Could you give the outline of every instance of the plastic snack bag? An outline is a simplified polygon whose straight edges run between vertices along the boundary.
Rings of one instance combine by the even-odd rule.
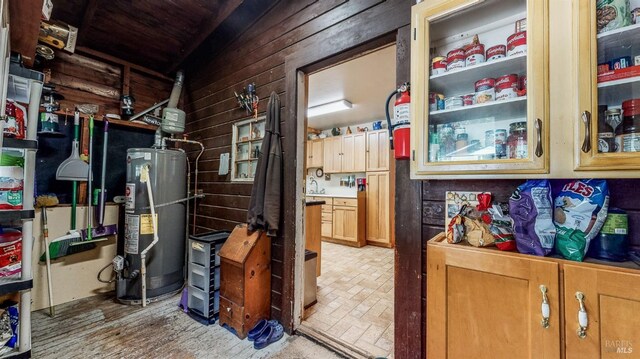
[[[517,188],[509,199],[509,213],[513,221],[513,227],[516,244],[518,251],[525,254],[531,254],[541,256],[546,256],[553,250],[556,233],[556,228],[553,222],[552,216],[553,210],[550,184],[548,180],[529,180]]]
[[[466,209],[466,206],[463,206],[458,214],[454,216],[451,220],[448,225],[446,238],[448,243],[454,244],[462,242],[464,238],[465,234],[464,219],[461,213]]]
[[[480,219],[464,218],[465,237],[467,242],[473,246],[478,247],[484,247],[494,245],[495,239],[490,230],[489,225]]]
[[[554,222],[557,228],[556,249],[564,258],[576,261],[582,261],[588,249],[590,241],[598,234],[607,217],[609,197],[608,186],[606,180],[576,180],[565,184],[555,200]]]
[[[512,251],[517,250],[515,238],[513,232],[513,220],[509,215],[505,215],[499,205],[493,205],[493,207],[488,209],[491,216],[491,223],[489,227],[490,230],[495,239],[495,244],[498,249],[506,251]]]

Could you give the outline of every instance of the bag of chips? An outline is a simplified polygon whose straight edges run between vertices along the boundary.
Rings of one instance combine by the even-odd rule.
[[[565,184],[555,200],[554,222],[557,230],[556,249],[564,258],[576,261],[582,261],[588,249],[590,241],[598,234],[607,217],[609,197],[608,186],[606,180],[589,179],[591,180],[575,180]]]
[[[491,216],[491,223],[489,227],[490,230],[495,239],[495,245],[501,250],[508,251],[512,251],[516,250],[516,244],[513,232],[513,221],[509,215],[505,215],[499,205],[492,205],[494,207],[487,209]]]
[[[509,199],[509,213],[513,221],[513,227],[516,244],[518,251],[522,253],[543,256],[548,255],[553,249],[556,230],[552,217],[553,210],[550,184],[548,180],[544,179],[542,180],[529,180],[525,183],[517,188]]]

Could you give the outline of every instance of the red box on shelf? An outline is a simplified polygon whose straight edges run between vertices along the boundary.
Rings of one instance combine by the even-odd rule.
[[[626,68],[608,71],[598,75],[597,78],[597,82],[600,83],[604,82],[617,80],[634,77],[640,76],[640,66],[632,66]]]

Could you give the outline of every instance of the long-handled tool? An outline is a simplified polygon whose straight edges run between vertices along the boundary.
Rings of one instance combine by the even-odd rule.
[[[47,275],[48,292],[49,300],[49,308],[50,316],[54,318],[55,312],[53,294],[52,280],[51,275],[51,262],[49,245],[48,232],[47,211],[47,207],[42,207],[42,226],[43,238],[45,246],[46,267]]]

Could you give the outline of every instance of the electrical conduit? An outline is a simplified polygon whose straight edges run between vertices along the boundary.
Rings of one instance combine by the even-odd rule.
[[[155,244],[159,241],[157,225],[157,221],[150,179],[149,170],[150,165],[146,165],[141,168],[140,181],[146,184],[148,196],[150,207],[152,224],[153,228],[153,240],[141,253],[141,269],[142,291],[142,306],[146,307],[147,302],[146,295],[146,255]]]

